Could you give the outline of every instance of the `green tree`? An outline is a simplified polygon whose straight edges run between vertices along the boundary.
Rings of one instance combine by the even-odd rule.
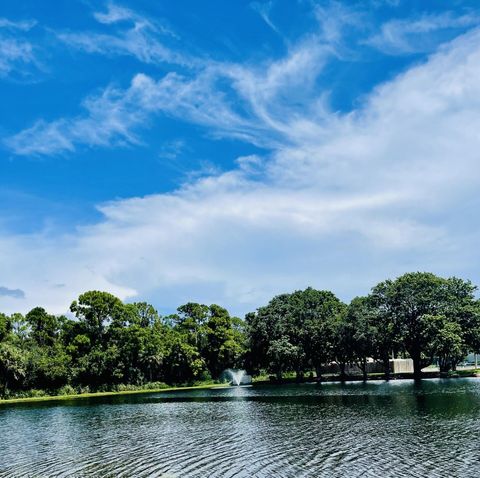
[[[379,284],[372,289],[372,295],[379,311],[378,316],[393,326],[390,332],[395,336],[397,343],[401,343],[412,359],[414,368],[414,378],[420,378],[422,368],[430,363],[431,359],[427,351],[433,338],[429,321],[423,320],[424,316],[444,315],[450,321],[459,323],[463,312],[470,306],[474,305],[473,293],[475,288],[470,282],[455,278],[445,279],[430,273],[417,272],[405,274],[393,281],[389,280]]]
[[[367,381],[367,367],[368,359],[382,354],[377,354],[377,341],[378,331],[375,325],[375,313],[370,303],[369,298],[365,297],[355,297],[349,305],[345,319],[350,326],[352,331],[352,342],[351,349],[353,360],[362,371],[363,380]]]
[[[283,355],[276,351],[289,351],[285,355],[289,359],[282,367],[276,362],[275,366],[276,370],[295,370],[300,380],[306,368],[312,366],[316,369],[318,378],[321,376],[321,367],[335,358],[333,355],[335,322],[345,309],[345,305],[329,291],[319,291],[308,287],[303,291],[297,291],[291,294],[284,294],[274,297],[267,306],[259,308],[257,313],[247,314],[246,318],[249,341],[251,362],[254,369],[271,367],[272,355],[278,358]],[[273,343],[274,347],[270,350]]]
[[[166,376],[169,381],[175,383],[190,383],[200,378],[206,369],[206,365],[197,348],[189,343],[184,341],[181,335],[175,332],[170,338],[168,354],[165,359]]]
[[[12,325],[11,320],[9,317],[2,313],[0,313],[0,341],[4,340],[11,333],[12,329]]]
[[[234,368],[239,365],[243,357],[244,351],[244,338],[241,326],[240,319],[231,317],[227,310],[213,303],[209,308],[209,317],[205,324],[205,341],[201,352],[206,362],[211,376],[217,378],[226,368]]]
[[[257,372],[261,369],[267,369],[284,370],[288,366],[290,370],[293,362],[279,363],[272,364],[272,357],[279,355],[269,349],[273,343],[275,349],[280,347],[289,349],[295,345],[290,342],[289,317],[292,309],[289,294],[283,294],[273,298],[267,305],[258,309],[256,313],[250,313],[246,315],[247,332],[250,351],[249,356],[249,365],[253,372]],[[277,345],[277,341],[281,341]]]
[[[21,386],[26,374],[26,357],[22,350],[17,347],[13,344],[3,340],[0,344],[0,383],[2,395],[5,396],[9,388],[19,388]]]
[[[42,347],[47,346],[52,346],[55,342],[57,338],[59,323],[56,316],[47,313],[45,309],[41,307],[36,307],[26,314],[25,318],[30,327],[30,337],[36,344]]]
[[[463,338],[463,333],[462,328],[459,324],[448,319],[444,316],[438,316],[426,315],[422,318],[432,330],[432,339],[429,346],[431,357],[438,357],[439,368],[441,373],[445,373],[452,369],[455,370],[457,365],[465,356],[468,351],[466,344]]]
[[[95,291],[89,291],[79,296],[78,300],[72,303],[70,309],[75,315],[82,325],[92,344],[96,344],[101,343],[104,337],[105,330],[108,325],[114,323],[118,325],[123,325],[128,318],[128,314],[124,305],[118,298],[107,292]]]
[[[272,340],[267,351],[268,363],[268,370],[275,374],[277,381],[280,381],[284,372],[292,369],[291,365],[297,361],[300,353],[299,347],[292,345],[288,338],[289,337],[282,337],[278,339]]]

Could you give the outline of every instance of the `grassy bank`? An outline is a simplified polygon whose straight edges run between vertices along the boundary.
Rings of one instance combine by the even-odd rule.
[[[459,370],[450,372],[445,376],[438,371],[432,371],[426,370],[422,372],[422,379],[443,378],[457,378],[480,377],[480,369],[469,369],[467,370]],[[294,372],[284,374],[281,382],[272,379],[269,375],[265,374],[260,375],[253,378],[253,383],[258,385],[299,383]],[[339,374],[324,374],[320,382],[337,382],[342,380]],[[401,373],[393,374],[390,375],[390,380],[414,379],[413,373]],[[385,380],[385,376],[384,373],[369,373],[367,376],[367,381],[381,380]],[[347,381],[363,381],[363,377],[360,375],[347,375],[344,380]],[[313,382],[317,380],[313,373],[311,376],[307,375],[299,382]]]
[[[49,395],[34,397],[0,399],[0,405],[20,403],[40,402],[57,401],[64,401],[82,399],[88,398],[118,396],[166,392],[195,390],[199,389],[220,388],[225,387],[225,384],[219,384],[210,383],[206,384],[203,384],[191,386],[180,386],[164,388],[116,391],[83,393],[64,395]]]

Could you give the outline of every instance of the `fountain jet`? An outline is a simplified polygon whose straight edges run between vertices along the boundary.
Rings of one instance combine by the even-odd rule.
[[[245,370],[236,370],[230,369],[226,371],[230,374],[230,375],[232,379],[232,385],[240,386],[245,375]]]

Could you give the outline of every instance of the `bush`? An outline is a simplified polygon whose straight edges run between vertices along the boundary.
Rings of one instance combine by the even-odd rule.
[[[39,389],[32,389],[25,392],[25,396],[29,398],[42,397],[46,396],[48,395],[46,391]]]
[[[114,387],[114,391],[122,392],[125,391],[135,391],[139,389],[139,387],[135,385],[131,384],[119,384]]]
[[[198,378],[198,382],[210,382],[212,381],[212,377],[208,370],[206,370],[202,372]]]
[[[69,384],[67,384],[59,389],[57,393],[59,395],[75,395],[78,393],[76,389],[72,386]]]
[[[149,382],[151,383],[146,383],[143,387],[143,389],[150,390],[158,389],[162,389],[169,388],[169,387],[170,386],[163,382]]]
[[[126,391],[132,391],[151,390],[168,388],[169,386],[163,382],[150,382],[142,385],[124,384],[119,384],[114,387],[114,390],[119,392]]]

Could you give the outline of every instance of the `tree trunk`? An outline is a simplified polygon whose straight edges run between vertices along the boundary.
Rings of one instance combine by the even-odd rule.
[[[448,365],[448,361],[444,358],[440,358],[439,356],[439,370],[441,374],[446,373],[447,373],[449,368]]]
[[[388,381],[390,380],[390,369],[389,356],[388,354],[384,357],[383,362],[384,370],[385,380]]]
[[[366,382],[367,380],[367,364],[365,359],[363,359],[360,364],[361,366],[363,381]]]
[[[302,370],[297,370],[296,373],[296,382],[299,383],[303,382],[304,380],[304,374]]]
[[[412,356],[414,372],[413,371],[414,379],[417,380],[421,379],[421,358],[419,353],[413,353]]]
[[[346,379],[346,375],[345,370],[346,364],[345,362],[341,362],[339,363],[340,371],[340,379],[343,383]]]
[[[322,380],[322,376],[321,367],[319,366],[320,367],[316,367],[315,372],[316,370],[316,378],[318,382],[321,382]]]

